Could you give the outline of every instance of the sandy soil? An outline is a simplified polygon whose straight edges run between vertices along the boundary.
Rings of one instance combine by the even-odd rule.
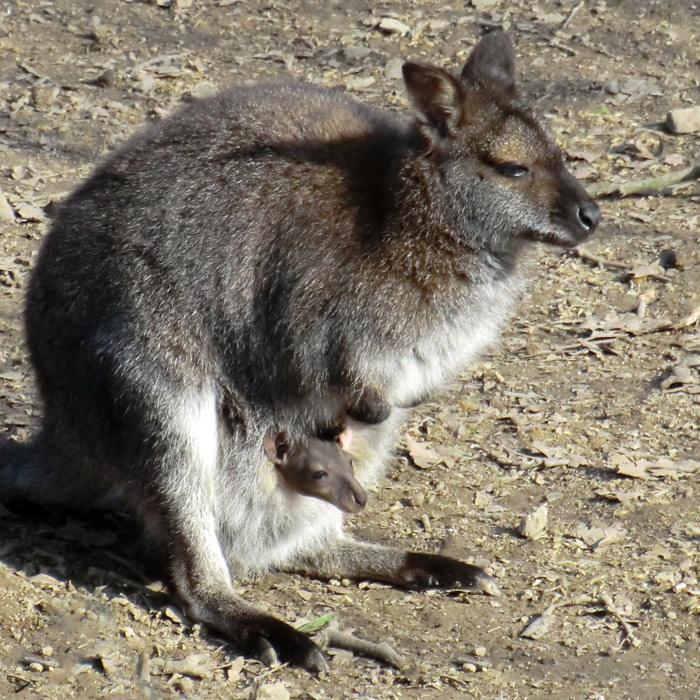
[[[337,626],[374,641],[386,641],[409,661],[403,671],[333,648],[331,672],[318,677],[288,667],[268,668],[240,657],[220,639],[189,623],[170,602],[149,556],[141,553],[134,523],[123,514],[80,517],[15,505],[0,508],[0,697],[37,698],[322,698],[693,699],[700,697],[700,324],[700,185],[692,182],[659,196],[602,199],[605,223],[580,258],[543,248],[532,259],[532,284],[498,347],[434,400],[416,410],[404,432],[429,451],[421,458],[401,434],[387,481],[349,526],[359,537],[449,553],[486,567],[500,582],[502,598],[450,593],[409,594],[381,585],[344,581],[320,582],[282,574],[236,584],[247,598],[295,624],[332,612]],[[550,117],[575,173],[589,185],[636,180],[700,163],[699,135],[672,136],[658,128],[669,109],[700,104],[700,5],[687,0],[602,2],[473,0],[469,2],[298,2],[235,0],[174,0],[171,5],[117,0],[4,0],[0,6],[0,187],[16,218],[0,220],[0,414],[6,432],[25,437],[40,415],[22,339],[22,292],[52,206],[107,152],[145,122],[158,119],[184,100],[230,83],[282,76],[344,87],[359,99],[394,109],[407,109],[400,79],[401,59],[410,58],[457,67],[486,27],[504,26],[515,38],[523,89]],[[535,540],[517,534],[521,518],[546,503],[549,518]],[[403,21],[408,31],[386,35],[376,28],[383,16]]]

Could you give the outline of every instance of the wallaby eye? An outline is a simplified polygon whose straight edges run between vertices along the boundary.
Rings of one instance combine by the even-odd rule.
[[[515,178],[524,176],[529,173],[529,168],[522,164],[515,162],[503,162],[495,165],[496,170],[501,176]]]
[[[320,471],[316,471],[311,474],[311,478],[315,480],[320,480],[326,477],[327,477],[327,472],[322,470],[318,470]]]

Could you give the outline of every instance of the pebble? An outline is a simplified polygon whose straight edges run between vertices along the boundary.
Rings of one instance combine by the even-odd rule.
[[[700,132],[700,105],[694,107],[677,109],[670,111],[667,115],[665,125],[668,131],[673,134],[680,134],[696,132]]]
[[[345,59],[346,60],[351,62],[360,61],[370,55],[371,51],[369,48],[361,46],[347,46],[342,48],[342,54]]]
[[[383,17],[377,26],[379,30],[386,34],[407,34],[410,30],[409,26],[397,19],[389,17]]]
[[[6,198],[0,189],[0,222],[5,223],[13,223],[15,219],[14,211]]]
[[[524,537],[535,540],[541,537],[545,534],[547,528],[548,510],[547,505],[543,504],[533,512],[523,517],[518,527],[518,532]]]
[[[403,78],[402,65],[403,67],[403,60],[399,59],[393,59],[388,61],[385,67],[384,72],[386,78],[390,80],[402,80]]]
[[[274,683],[265,684],[260,687],[256,696],[256,700],[289,700],[290,694],[282,682]]]

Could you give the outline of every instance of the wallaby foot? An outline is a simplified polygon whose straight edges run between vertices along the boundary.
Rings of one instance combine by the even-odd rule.
[[[445,589],[471,589],[498,596],[500,592],[494,580],[478,567],[442,555],[417,553],[373,544],[359,542],[345,537],[321,553],[305,558],[291,569],[322,578],[338,578],[367,579],[392,584],[406,589],[419,590],[434,588]]]

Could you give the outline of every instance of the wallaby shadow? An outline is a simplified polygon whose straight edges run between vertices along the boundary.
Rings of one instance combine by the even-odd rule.
[[[136,520],[126,513],[97,511],[74,513],[23,502],[8,502],[0,506],[0,529],[2,533],[2,544],[0,548],[0,563],[30,579],[40,574],[83,588],[92,595],[98,590],[124,594],[136,604],[148,610],[159,609],[173,602],[166,591],[154,583],[166,579],[165,560],[158,552],[149,547]]]

